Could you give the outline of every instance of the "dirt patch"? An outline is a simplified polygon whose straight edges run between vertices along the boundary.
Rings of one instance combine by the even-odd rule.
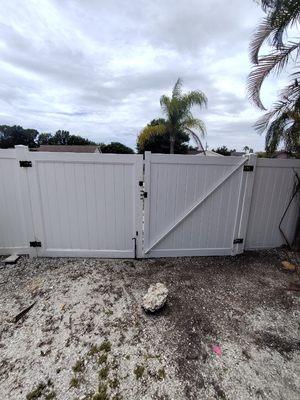
[[[276,251],[250,252],[234,257],[213,257],[142,260],[54,259],[21,257],[17,264],[0,268],[0,389],[0,398],[25,399],[28,395],[43,399],[50,398],[67,400],[174,399],[298,399],[300,387],[299,292],[285,290],[291,282],[296,282],[296,274],[284,273],[279,266],[286,253]],[[149,285],[158,282],[164,282],[171,292],[166,306],[156,315],[145,314],[141,308],[141,300]],[[13,323],[13,317],[36,300],[33,308],[17,323]],[[215,351],[216,346],[221,350],[219,356]]]

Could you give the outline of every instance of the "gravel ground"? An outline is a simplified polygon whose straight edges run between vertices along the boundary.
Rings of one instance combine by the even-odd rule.
[[[119,260],[51,258],[30,259],[22,256],[15,265],[0,267],[0,399],[47,399],[142,400],[229,399],[235,400],[250,399],[300,399],[300,339],[299,330],[300,302],[299,291],[286,291],[289,284],[298,280],[297,274],[281,271],[280,262],[288,256],[281,250],[259,252],[250,252],[234,257],[204,257],[145,260]],[[157,315],[146,315],[141,308],[141,300],[149,285],[158,282],[164,282],[171,291],[166,306]],[[30,311],[16,323],[13,317],[34,302],[36,302]],[[214,350],[223,352],[218,354]]]

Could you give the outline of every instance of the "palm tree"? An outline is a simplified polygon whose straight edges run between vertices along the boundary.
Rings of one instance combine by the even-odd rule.
[[[300,134],[300,116],[299,105],[295,105],[294,110],[288,110],[285,106],[285,108],[281,110],[275,118],[270,118],[270,114],[275,111],[267,113],[256,122],[256,128],[259,133],[266,133],[265,142],[265,148],[267,153],[272,154],[275,152],[278,147],[280,142],[283,141],[285,146],[286,150],[290,152],[298,152],[300,144],[299,140]]]
[[[166,129],[170,136],[170,154],[174,154],[174,149],[175,139],[179,132],[183,132],[188,134],[193,138],[197,145],[203,149],[201,142],[197,133],[192,129],[197,129],[203,137],[205,133],[205,124],[199,119],[194,117],[191,111],[192,107],[196,105],[201,107],[207,105],[207,99],[204,93],[198,90],[191,91],[185,94],[182,93],[182,87],[183,81],[179,78],[173,88],[171,97],[164,95],[160,97],[160,104],[163,112],[166,116],[166,123],[160,129]]]
[[[300,43],[299,39],[291,41],[284,41],[290,27],[296,27],[300,20],[300,4],[299,0],[260,0],[261,5],[266,14],[266,16],[258,27],[256,32],[253,37],[250,46],[250,56],[254,67],[248,78],[248,93],[250,100],[262,110],[266,110],[260,96],[261,88],[265,79],[272,73],[278,74],[285,68],[288,63],[294,62],[294,67],[298,67],[297,61],[300,51]],[[273,108],[258,121],[255,126],[258,131],[266,134],[266,149],[274,151],[282,139],[286,145],[293,143],[298,143],[300,134],[298,118],[300,110],[300,71],[296,70],[290,76],[290,83],[279,93],[279,101],[274,104]],[[263,45],[268,42],[273,48],[269,54],[261,55],[259,54]]]

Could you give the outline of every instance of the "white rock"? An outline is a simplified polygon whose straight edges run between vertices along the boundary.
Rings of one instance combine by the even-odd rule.
[[[168,294],[168,290],[166,286],[164,284],[160,283],[156,283],[156,284],[150,286],[147,293],[143,298],[143,300],[142,307],[143,307],[145,311],[154,312],[158,310],[163,307],[167,299]]]

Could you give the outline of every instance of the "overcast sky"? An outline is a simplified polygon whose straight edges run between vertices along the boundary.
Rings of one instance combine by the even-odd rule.
[[[2,1],[0,20],[0,58],[1,124],[18,124],[28,128],[35,128],[42,132],[54,132],[59,129],[64,129],[100,142],[119,141],[134,148],[138,131],[152,119],[161,116],[159,101],[160,95],[169,93],[178,77],[184,79],[184,89],[200,89],[208,96],[208,109],[195,113],[206,122],[207,134],[205,140],[210,148],[223,145],[239,150],[246,145],[253,147],[255,151],[263,149],[265,140],[255,132],[252,125],[260,114],[246,99],[246,77],[250,69],[248,50],[250,36],[263,14],[258,5],[252,0],[151,0],[21,0]],[[264,101],[269,106],[278,88],[270,82],[264,88]]]

